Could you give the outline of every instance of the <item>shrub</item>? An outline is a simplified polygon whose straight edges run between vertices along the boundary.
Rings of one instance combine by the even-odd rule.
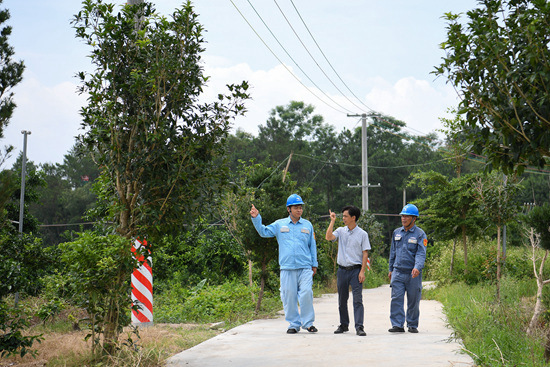
[[[259,287],[255,285],[252,289],[248,286],[235,280],[219,285],[209,285],[204,280],[192,289],[186,289],[180,286],[172,285],[169,290],[158,296],[155,301],[155,321],[160,322],[180,323],[185,322],[215,322],[224,321],[228,323],[247,321],[254,318],[255,303],[252,299],[252,293],[257,294]],[[267,312],[281,308],[278,294],[265,294],[262,306]]]
[[[131,240],[115,235],[104,236],[93,232],[85,232],[75,241],[58,245],[62,253],[61,259],[66,268],[76,303],[88,312],[91,318],[89,322],[91,333],[87,336],[92,338],[92,355],[94,355],[101,336],[103,333],[103,348],[108,353],[112,353],[122,327],[130,323],[129,313],[132,301],[130,295],[131,288],[130,281],[130,276],[134,269],[138,267],[139,263],[131,254]]]
[[[496,246],[494,241],[479,241],[474,243],[469,243],[468,252],[468,264],[465,272],[462,247],[457,247],[455,255],[453,274],[450,274],[450,267],[452,251],[452,243],[444,243],[440,252],[440,256],[431,260],[427,265],[430,269],[431,279],[435,280],[441,283],[448,283],[460,281],[473,285],[482,282],[491,282],[495,280],[496,276]],[[507,247],[506,256],[503,260],[503,273],[509,277],[517,279],[534,279],[533,266],[530,257],[530,249],[524,246],[522,247]],[[545,264],[545,274],[550,274],[550,261]]]
[[[177,236],[166,236],[158,243],[152,243],[153,269],[155,280],[162,284],[166,281],[175,281],[185,286],[191,286],[198,283],[203,279],[208,279],[210,284],[222,284],[228,280],[242,276],[247,268],[247,262],[242,248],[225,229],[216,227],[207,227],[202,223],[190,230]]]

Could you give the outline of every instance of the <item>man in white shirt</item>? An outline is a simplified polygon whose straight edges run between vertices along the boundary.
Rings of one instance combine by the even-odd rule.
[[[344,227],[340,227],[333,231],[334,224],[336,219],[336,213],[329,210],[331,220],[326,233],[326,238],[329,242],[338,239],[338,251],[337,260],[338,266],[337,277],[338,299],[340,324],[334,334],[340,334],[349,330],[349,325],[350,321],[348,312],[349,286],[352,288],[354,315],[356,334],[360,336],[366,336],[364,329],[364,308],[362,300],[362,284],[365,279],[365,271],[367,267],[368,256],[368,252],[371,248],[368,233],[355,224],[361,215],[360,209],[354,206],[347,206],[342,209],[343,217]]]

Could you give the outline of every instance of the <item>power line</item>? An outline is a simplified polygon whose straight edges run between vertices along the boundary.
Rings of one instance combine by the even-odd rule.
[[[301,81],[299,79],[282,61],[275,53],[267,44],[258,33],[250,23],[234,2],[231,0],[230,1],[235,8],[248,25],[256,35],[271,53],[288,72],[305,88],[313,95],[322,102],[329,107],[340,113],[346,113],[331,105],[322,99],[309,88]]]
[[[316,40],[312,33],[299,12],[294,3],[293,0],[290,0],[295,10],[309,34],[326,61],[339,79],[346,88],[362,105],[368,109],[368,110],[373,111],[371,108],[361,101],[361,99],[357,97],[354,93],[344,81],[328,59]]]
[[[434,161],[416,164],[397,166],[388,167],[376,166],[369,166],[369,168],[382,169],[388,169],[407,168],[428,165],[448,160],[455,159],[456,156],[452,157],[444,158]],[[358,164],[352,164],[340,162],[333,162],[324,160],[311,156],[300,154],[295,152],[294,155],[303,157],[318,161],[326,164],[346,166],[353,167],[362,167]]]
[[[358,106],[345,95],[336,85],[332,80],[326,73],[316,60],[302,40],[290,22],[281,8],[277,2],[277,0],[274,0],[275,3],[277,7],[283,16],[287,23],[291,29],[308,54],[312,59],[319,69],[325,76],[330,82],[340,93],[345,98],[353,105],[361,110],[361,107]],[[346,109],[349,113],[353,111],[350,111]]]
[[[264,20],[250,1],[251,0],[247,0],[249,4],[252,8],[258,17],[262,22],[266,28],[277,42],[279,45],[287,55],[312,84],[322,93],[330,100],[341,108],[349,112],[352,112],[334,100],[323,91],[309,76],[302,68],[294,59],[271,30]]]

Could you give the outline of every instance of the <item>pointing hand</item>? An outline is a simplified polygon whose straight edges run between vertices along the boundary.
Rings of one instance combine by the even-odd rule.
[[[252,207],[250,211],[250,214],[252,218],[256,218],[259,213],[259,212],[252,203]]]

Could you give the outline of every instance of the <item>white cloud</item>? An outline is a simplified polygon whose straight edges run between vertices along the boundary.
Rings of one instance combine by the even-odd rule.
[[[241,64],[231,67],[207,68],[206,73],[211,76],[209,87],[206,92],[211,98],[224,89],[224,85],[229,82],[237,83],[243,80],[248,80],[251,86],[250,92],[253,99],[246,102],[248,112],[245,117],[238,118],[234,125],[235,129],[240,128],[255,135],[258,130],[258,125],[265,124],[270,110],[279,105],[286,105],[292,100],[300,100],[315,106],[315,113],[322,115],[327,123],[334,125],[339,130],[344,127],[351,128],[357,126],[357,118],[349,118],[347,114],[363,113],[366,109],[360,102],[351,98],[347,99],[340,95],[329,94],[330,99],[349,110],[345,111],[332,102],[317,89],[309,87],[311,91],[336,108],[331,108],[314,96],[281,65],[266,71],[262,70],[254,71],[246,64]],[[372,79],[369,83],[370,91],[366,94],[363,103],[376,111],[396,118],[405,122],[414,134],[425,134],[433,132],[442,127],[439,118],[447,116],[446,112],[449,107],[457,106],[457,99],[455,91],[449,86],[410,77],[405,77],[392,84],[381,78]],[[356,106],[363,107],[363,111],[359,110]],[[356,105],[352,105],[350,100]]]
[[[86,103],[85,97],[77,94],[77,84],[66,82],[50,87],[42,84],[31,74],[15,90],[17,107],[11,122],[5,132],[5,138],[1,143],[14,145],[17,149],[11,160],[5,165],[9,168],[22,149],[23,139],[20,130],[29,130],[33,133],[28,137],[28,158],[36,163],[58,163],[73,145],[77,134],[81,133],[79,109]],[[220,59],[216,60],[210,59],[215,66],[205,66],[205,74],[210,76],[203,98],[210,101],[214,100],[218,93],[227,93],[226,84],[237,84],[246,79],[250,85],[251,100],[246,101],[247,115],[237,118],[233,125],[234,131],[239,128],[256,135],[259,125],[264,125],[272,109],[279,105],[287,105],[292,99],[315,105],[315,113],[322,115],[327,123],[334,125],[338,131],[344,127],[351,129],[357,126],[359,119],[347,117],[347,113],[362,113],[343,96],[330,94],[330,98],[350,110],[344,111],[336,105],[337,112],[314,96],[281,65],[268,70],[254,70],[247,64],[243,63],[227,67],[226,60]],[[369,91],[362,102],[374,110],[404,121],[413,133],[429,133],[441,127],[439,118],[446,116],[446,109],[457,104],[456,94],[450,86],[413,78],[405,77],[392,84],[381,78],[377,78],[369,81]],[[332,105],[319,89],[309,87],[311,91]],[[356,105],[361,106],[360,102],[354,101]]]
[[[6,167],[10,167],[23,148],[23,137],[20,130],[31,131],[27,143],[27,159],[37,163],[57,163],[62,162],[64,156],[75,143],[75,137],[79,132],[81,118],[79,114],[80,107],[85,103],[85,97],[77,94],[77,85],[70,82],[64,82],[48,88],[31,75],[26,77],[14,90],[17,107],[10,123],[6,129],[2,143],[5,145],[9,144],[15,146],[16,150],[11,159],[7,162]]]
[[[431,83],[424,80],[418,80],[412,77],[408,77],[398,80],[395,84],[391,85],[380,79],[376,80],[373,88],[366,96],[367,105],[378,111],[396,118],[403,121],[411,128],[418,132],[426,134],[431,132],[442,127],[439,118],[447,116],[446,112],[448,108],[456,106],[458,102],[457,96],[453,88],[447,85],[439,86],[435,83]]]

